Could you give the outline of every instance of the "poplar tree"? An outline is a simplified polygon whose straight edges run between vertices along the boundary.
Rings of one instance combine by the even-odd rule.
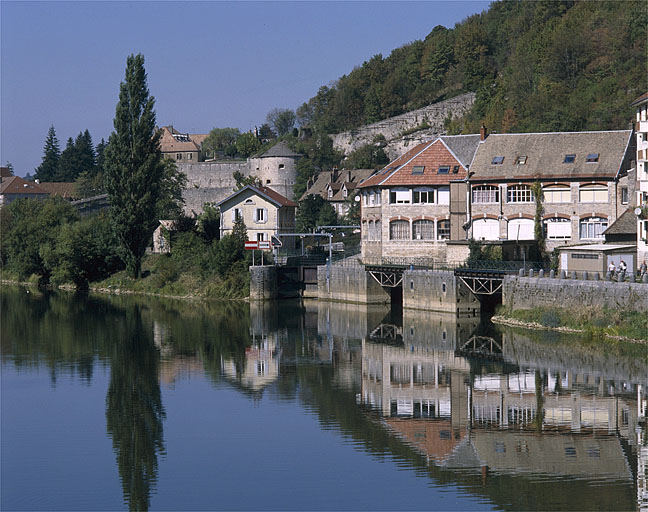
[[[49,129],[45,142],[44,149],[44,155],[41,163],[35,170],[36,178],[42,181],[52,181],[57,174],[60,156],[61,154],[57,137],[53,125]]]
[[[111,205],[111,216],[113,224],[124,251],[124,258],[129,272],[135,279],[141,276],[141,261],[150,242],[152,234],[158,223],[156,208],[161,196],[164,167],[160,146],[160,132],[155,130],[156,120],[154,108],[155,99],[149,94],[143,54],[128,56],[124,82],[120,84],[119,99],[114,120],[114,130],[111,134],[104,155],[105,183]]]

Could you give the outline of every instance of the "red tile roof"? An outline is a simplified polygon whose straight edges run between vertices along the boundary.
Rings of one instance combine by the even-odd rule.
[[[66,199],[77,199],[81,197],[77,190],[77,185],[73,182],[39,182],[40,187],[51,195],[56,196],[62,197]]]
[[[294,202],[275,191],[267,187],[258,187],[250,186],[250,188],[261,193],[261,194],[265,195],[277,203],[281,204],[283,206],[290,206],[295,207],[298,205]]]
[[[0,187],[0,194],[21,194],[44,195],[48,195],[48,192],[42,189],[39,185],[34,182],[29,182],[18,176],[10,176],[12,177],[3,178]]]

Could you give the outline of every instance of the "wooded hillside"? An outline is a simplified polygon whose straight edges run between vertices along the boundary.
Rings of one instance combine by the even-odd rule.
[[[492,131],[506,132],[597,130],[626,128],[632,119],[631,101],[648,89],[646,43],[648,32],[648,3],[644,1],[505,0],[491,4],[488,10],[468,18],[451,29],[436,26],[423,41],[418,40],[395,50],[386,58],[376,55],[329,87],[323,86],[314,97],[297,109],[298,122],[318,133],[337,133],[390,117],[469,91],[477,92],[477,100],[471,114],[461,122],[449,122],[447,128],[452,133],[476,133],[482,120]]]

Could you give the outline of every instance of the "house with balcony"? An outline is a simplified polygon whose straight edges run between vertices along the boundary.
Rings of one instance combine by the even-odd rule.
[[[284,233],[295,233],[295,213],[297,204],[271,189],[267,187],[259,187],[248,185],[235,192],[228,197],[216,204],[220,211],[220,238],[227,234],[231,234],[237,220],[242,220],[246,227],[249,241],[271,241],[271,237],[280,235]],[[294,246],[294,237],[287,237],[282,239],[283,247],[289,249]]]
[[[470,218],[469,237],[487,242],[501,243],[507,259],[524,259],[534,239],[534,222],[536,203],[532,187],[536,181],[541,184],[543,193],[543,226],[545,231],[547,251],[567,244],[603,243],[605,230],[627,210],[631,201],[630,195],[635,183],[629,183],[628,172],[632,170],[635,156],[632,130],[549,133],[487,134],[483,127],[479,144],[471,165],[468,191],[470,198]]]
[[[362,255],[364,261],[385,261],[403,259],[431,259],[445,261],[463,260],[467,255],[466,232],[464,228],[468,207],[467,184],[468,170],[480,142],[480,135],[444,136],[418,145],[380,170],[360,184],[361,197]],[[452,241],[465,241],[460,245],[453,246]]]
[[[635,127],[636,139],[636,185],[635,214],[637,218],[637,260],[639,265],[644,261],[648,261],[648,93],[645,93],[635,100],[631,105],[636,107]]]

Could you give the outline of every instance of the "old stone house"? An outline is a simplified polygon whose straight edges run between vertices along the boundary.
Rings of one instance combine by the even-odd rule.
[[[295,215],[296,203],[267,187],[246,186],[230,195],[216,205],[220,210],[220,233],[221,237],[232,232],[237,219],[242,219],[247,229],[248,240],[255,241],[270,241],[273,236],[277,236],[283,233],[295,233]],[[290,249],[294,246],[294,237],[287,237],[282,239],[283,247]]]
[[[358,186],[376,171],[373,169],[363,169],[345,170],[339,171],[336,167],[330,171],[322,171],[316,178],[309,180],[307,189],[300,199],[303,199],[310,195],[318,195],[330,203],[339,216],[345,215],[348,211],[351,203],[359,192]]]
[[[467,256],[467,244],[452,246],[451,242],[467,239],[463,227],[466,221],[467,203],[467,181],[469,167],[479,143],[479,135],[441,136],[431,142],[420,144],[386,166],[361,184],[362,257],[366,261],[425,258],[445,261],[463,259]]]
[[[628,207],[634,186],[628,179],[634,157],[632,130],[592,132],[496,134],[488,135],[483,127],[480,143],[470,167],[471,175],[468,181],[470,201],[470,225],[468,236],[477,240],[498,241],[509,247],[514,252],[507,257],[521,260],[534,237],[534,221],[536,203],[532,188],[535,182],[540,182],[543,192],[543,226],[548,250],[567,244],[604,242],[604,232]]]
[[[165,158],[169,158],[179,163],[186,162],[199,162],[200,158],[202,143],[207,135],[201,134],[191,135],[187,133],[180,133],[171,126],[166,126],[161,129],[162,133],[160,141],[160,145],[162,153]]]

